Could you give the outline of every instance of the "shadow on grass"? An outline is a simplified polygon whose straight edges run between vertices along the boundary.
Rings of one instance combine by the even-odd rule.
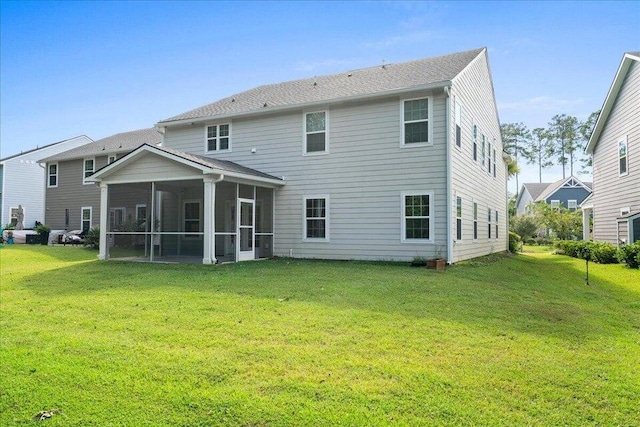
[[[640,327],[640,317],[633,305],[638,299],[638,294],[617,285],[600,273],[593,275],[591,286],[584,286],[584,274],[576,260],[562,256],[547,257],[520,255],[484,264],[472,263],[450,267],[445,274],[418,268],[410,268],[405,264],[338,261],[316,261],[284,259],[214,266],[112,262],[88,262],[78,266],[54,269],[28,276],[20,284],[39,297],[48,299],[70,295],[84,297],[124,290],[121,304],[136,304],[135,290],[145,294],[167,291],[176,299],[183,293],[190,298],[196,296],[204,304],[222,294],[273,302],[274,309],[286,309],[286,303],[303,303],[356,312],[367,312],[423,321],[450,322],[482,328],[501,336],[515,331],[579,341],[589,336],[611,334],[612,329],[622,332]]]

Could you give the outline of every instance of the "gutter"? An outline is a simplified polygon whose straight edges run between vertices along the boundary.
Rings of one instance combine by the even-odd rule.
[[[446,131],[445,135],[446,153],[446,206],[447,212],[446,216],[447,224],[446,230],[447,246],[447,264],[452,264],[453,253],[452,228],[452,183],[451,146],[450,142],[451,132],[450,125],[451,117],[451,86],[445,86],[444,91],[446,95],[446,106],[445,123]]]

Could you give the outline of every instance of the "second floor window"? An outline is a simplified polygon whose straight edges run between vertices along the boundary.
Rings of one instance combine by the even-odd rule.
[[[473,143],[472,156],[474,161],[477,161],[477,125],[473,125]]]
[[[54,164],[50,164],[48,167],[48,187],[57,187],[58,183],[58,165],[59,164],[55,163]]]
[[[305,138],[304,153],[322,153],[327,152],[327,113],[323,111],[324,112],[314,112],[305,114]]]
[[[95,160],[93,159],[84,159],[83,164],[83,183],[87,184],[91,183],[85,180],[92,175],[95,171]]]
[[[403,102],[403,145],[420,144],[429,144],[429,98],[407,100]]]
[[[206,127],[206,152],[225,151],[230,151],[231,146],[230,141],[230,124],[221,124],[219,125],[211,125]]]
[[[456,100],[455,105],[455,139],[455,143],[458,148],[461,148],[461,107],[460,105]]]
[[[618,144],[619,171],[619,175],[626,175],[628,171],[628,155],[627,151],[628,147],[626,138],[619,141]]]

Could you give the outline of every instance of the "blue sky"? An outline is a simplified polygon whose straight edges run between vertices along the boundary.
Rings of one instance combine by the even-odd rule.
[[[523,122],[531,128],[545,126],[554,114],[566,113],[582,119],[601,107],[624,51],[640,50],[640,2],[197,2],[15,2],[1,0],[0,5],[0,157],[83,134],[96,140],[120,132],[153,126],[158,121],[255,86],[387,63],[410,60],[487,46],[501,122]],[[535,167],[524,165],[520,182],[538,181]],[[542,179],[552,181],[561,177],[560,169],[549,169]]]

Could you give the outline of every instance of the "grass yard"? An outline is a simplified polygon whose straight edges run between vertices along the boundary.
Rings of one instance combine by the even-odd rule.
[[[284,259],[217,266],[143,264],[95,261],[96,252],[74,247],[11,246],[0,249],[0,426],[39,424],[32,417],[41,410],[59,409],[45,424],[49,426],[404,426],[431,425],[640,426],[640,273],[620,265],[590,265],[590,286],[584,285],[584,264],[580,260],[539,252],[460,263],[443,273],[391,263],[301,261]]]

